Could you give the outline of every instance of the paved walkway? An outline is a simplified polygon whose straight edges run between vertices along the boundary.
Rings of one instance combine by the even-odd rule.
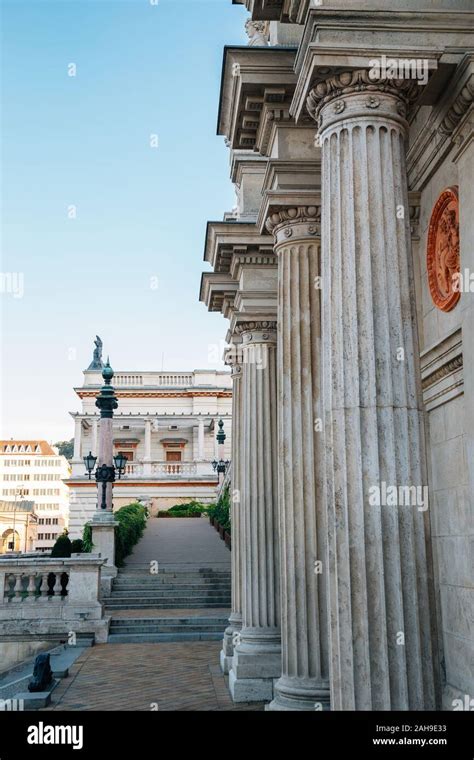
[[[52,694],[52,703],[46,710],[71,710],[86,711],[90,710],[149,711],[153,709],[161,711],[216,711],[263,710],[263,704],[258,703],[234,705],[228,691],[227,684],[218,664],[221,642],[190,642],[183,643],[135,644],[111,644],[97,645],[86,650],[71,667],[69,677],[62,680]]]
[[[126,560],[125,569],[137,569],[145,566],[149,567],[150,561],[158,561],[160,567],[178,565],[184,570],[194,566],[217,569],[230,570],[231,558],[231,553],[217,532],[210,524],[207,518],[160,518],[150,517],[143,535],[130,556]]]
[[[222,674],[219,664],[220,641],[183,642],[103,644],[86,649],[71,667],[68,678],[62,680],[52,694],[52,704],[45,710],[117,710],[148,711],[154,709],[161,711],[208,711],[263,710],[263,703],[234,705],[228,691],[227,678]],[[127,561],[122,573],[133,572],[149,566],[150,561],[157,560],[160,567],[173,565],[182,570],[209,567],[215,569],[230,570],[230,552],[206,518],[149,518],[144,535]],[[157,610],[115,610],[114,618],[215,616],[224,611],[219,609],[183,609]]]

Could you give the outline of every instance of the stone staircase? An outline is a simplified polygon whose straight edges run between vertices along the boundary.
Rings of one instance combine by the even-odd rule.
[[[223,632],[228,624],[229,613],[217,615],[172,617],[130,618],[117,618],[112,617],[110,626],[108,643],[145,643],[188,641],[199,641],[222,640]]]
[[[121,570],[113,583],[111,594],[104,599],[105,610],[111,617],[108,641],[112,643],[135,643],[169,641],[220,640],[228,621],[231,598],[231,584],[230,571],[210,568],[185,568],[181,567],[162,570],[154,576],[147,567]],[[176,611],[183,610],[182,616]],[[127,610],[126,614],[119,613]]]

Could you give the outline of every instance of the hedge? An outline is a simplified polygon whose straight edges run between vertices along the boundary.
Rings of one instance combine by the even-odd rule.
[[[161,510],[158,512],[157,517],[200,517],[202,513],[207,514],[207,506],[194,500],[188,503],[175,505],[168,510]]]
[[[210,505],[207,509],[208,516],[213,518],[229,533],[231,533],[230,504],[230,491],[229,487],[226,487],[219,498],[216,504]]]
[[[122,566],[126,557],[131,553],[134,547],[141,537],[145,529],[148,512],[147,508],[139,503],[132,503],[121,508],[112,514],[119,524],[115,529],[115,562],[116,566]],[[85,525],[83,532],[83,550],[86,552],[91,552],[93,548],[92,539],[92,534],[90,525]]]
[[[63,533],[59,535],[51,551],[51,557],[66,558],[71,556],[71,551],[72,543],[68,535],[68,531],[65,529]]]

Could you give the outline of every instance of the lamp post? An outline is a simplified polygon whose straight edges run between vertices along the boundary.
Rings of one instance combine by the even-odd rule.
[[[118,480],[125,471],[126,464],[129,458],[120,453],[113,457],[114,465],[103,464],[98,467],[95,474],[95,478],[98,485],[102,484],[100,503],[100,507],[103,511],[107,509],[107,483],[114,483],[116,473],[118,473]],[[92,452],[90,452],[83,460],[87,471],[86,474],[90,479],[98,458],[92,455]]]
[[[90,452],[84,459],[87,474],[90,478],[95,467],[95,478],[97,485],[97,503],[95,515],[89,524],[92,531],[92,542],[95,551],[99,552],[106,560],[102,573],[101,580],[103,591],[109,592],[111,585],[111,580],[118,573],[115,564],[115,528],[117,524],[113,515],[112,489],[117,475],[119,480],[125,469],[127,458],[120,454],[113,457],[113,417],[114,411],[118,406],[118,401],[111,383],[114,373],[107,358],[107,362],[102,371],[104,383],[96,400],[96,405],[100,411],[98,456],[96,457]]]
[[[218,423],[219,430],[216,436],[216,439],[218,443],[218,452],[219,460],[212,460],[212,468],[217,472],[219,481],[220,484],[224,477],[226,471],[231,461],[223,459],[224,453],[224,443],[226,439],[226,436],[224,432],[224,423],[221,418]]]
[[[16,524],[17,499],[17,497],[20,496],[20,503],[23,498],[24,492],[22,488],[16,488],[15,491],[14,505],[13,522],[12,548],[12,552],[15,552],[15,546]]]

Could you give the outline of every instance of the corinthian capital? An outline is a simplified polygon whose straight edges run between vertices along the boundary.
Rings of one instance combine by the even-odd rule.
[[[410,105],[420,95],[420,82],[414,78],[395,78],[387,75],[381,76],[369,69],[359,69],[348,71],[341,71],[316,84],[309,94],[306,103],[308,112],[318,123],[319,128],[326,127],[335,122],[356,116],[373,115],[381,115],[401,121],[405,119]]]
[[[320,237],[321,209],[320,205],[291,207],[273,212],[266,221],[266,228],[274,237],[277,244],[294,239]]]
[[[240,322],[236,327],[236,332],[242,336],[243,344],[254,343],[271,343],[276,341],[277,321],[259,320],[251,320],[244,322]]]

